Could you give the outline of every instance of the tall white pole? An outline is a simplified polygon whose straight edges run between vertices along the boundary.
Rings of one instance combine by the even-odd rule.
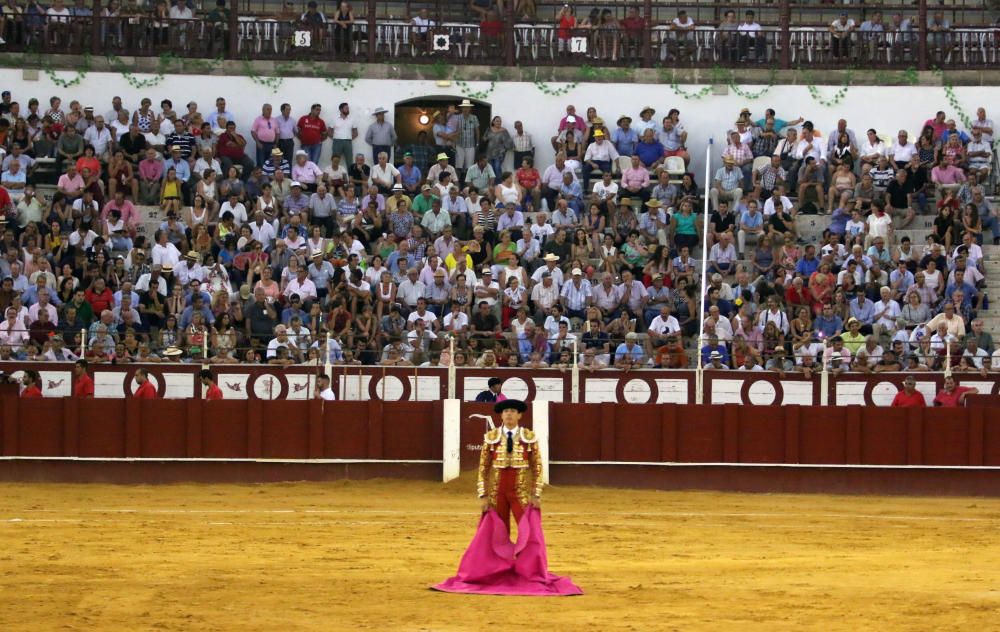
[[[709,229],[709,215],[710,215],[708,190],[711,185],[711,161],[714,138],[710,137],[706,149],[704,190],[705,194],[703,213],[703,231],[701,261],[701,279],[699,291],[698,315],[699,321],[699,333],[696,346],[696,404],[702,404],[704,400],[703,385],[703,366],[701,352],[704,342],[704,306],[707,284],[707,266],[709,251],[708,243]]]
[[[449,343],[449,352],[450,350],[449,364],[447,368],[448,389],[448,399],[455,399],[456,395],[456,385],[457,373],[454,359],[455,355],[455,336],[451,335]]]
[[[332,384],[334,378],[330,356],[330,349],[329,345],[330,339],[330,334],[328,331],[325,336],[325,340],[323,348],[323,358],[317,357],[317,365],[322,361],[324,374],[330,379]],[[343,399],[344,392],[337,395],[342,399]],[[346,391],[346,380],[342,388]],[[340,388],[338,384],[338,391]]]
[[[579,379],[578,348],[577,341],[573,340],[573,361],[571,373],[571,403],[579,403]]]

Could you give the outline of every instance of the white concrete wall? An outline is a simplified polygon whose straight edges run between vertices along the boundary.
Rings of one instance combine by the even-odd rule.
[[[851,87],[840,105],[830,109],[813,100],[806,86],[776,86],[755,102],[732,94],[687,100],[665,85],[643,84],[580,84],[562,97],[544,95],[532,83],[499,83],[486,100],[512,131],[514,119],[524,120],[525,129],[536,138],[538,165],[549,165],[553,154],[549,141],[567,104],[573,103],[581,115],[592,104],[610,127],[622,113],[636,117],[646,103],[656,108],[658,120],[672,107],[678,108],[689,135],[688,144],[694,159],[693,167],[701,183],[704,166],[705,144],[712,135],[722,144],[714,151],[713,167],[718,167],[725,134],[742,107],[750,107],[756,119],[769,106],[774,107],[781,118],[794,119],[801,115],[814,122],[824,134],[835,127],[837,119],[843,117],[860,136],[869,126],[892,135],[902,127],[914,133],[939,109],[958,119],[948,102],[942,87]],[[213,110],[216,96],[225,96],[240,128],[249,136],[247,129],[263,103],[291,103],[294,117],[307,113],[310,103],[322,103],[326,120],[334,116],[337,103],[347,100],[358,120],[361,137],[371,118],[370,113],[379,105],[390,110],[396,102],[419,97],[449,95],[462,98],[461,89],[453,84],[441,88],[436,81],[359,80],[348,93],[320,79],[286,78],[274,93],[243,76],[168,75],[158,86],[143,90],[133,90],[119,73],[90,73],[78,87],[59,88],[42,72],[38,81],[24,81],[21,70],[1,69],[0,82],[24,106],[31,95],[47,105],[49,96],[59,95],[66,106],[74,98],[102,113],[110,109],[111,96],[119,95],[130,110],[135,108],[142,97],[151,97],[156,108],[161,98],[170,98],[180,113],[187,102],[194,99],[203,115]],[[969,116],[974,117],[977,106],[985,106],[992,118],[1000,120],[1000,112],[989,112],[1000,99],[1000,87],[955,87],[956,98]],[[824,98],[832,97],[840,86],[822,86],[818,89]],[[482,91],[489,87],[487,82],[472,82],[467,90]],[[686,93],[694,93],[703,86],[679,86]],[[355,142],[355,151],[369,151],[361,140]],[[77,76],[71,72],[57,72],[63,80]],[[745,86],[749,92],[758,92],[761,86]],[[152,75],[135,75],[139,79],[150,79]]]

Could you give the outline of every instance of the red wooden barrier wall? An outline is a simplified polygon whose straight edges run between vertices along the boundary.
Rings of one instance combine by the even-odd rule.
[[[1000,408],[908,409],[849,407],[550,404],[550,453],[552,461],[654,462],[853,465],[1000,466]],[[243,400],[237,401],[104,399],[100,400],[58,399],[26,400],[0,397],[0,456],[120,458],[313,459],[438,460],[442,458],[442,403],[361,401],[344,402]],[[462,403],[462,467],[474,467],[484,427],[483,421],[466,419],[471,412],[490,413],[490,405]],[[530,412],[524,423],[530,428]]]
[[[24,400],[8,397],[0,398],[0,456],[115,458],[355,459],[438,460],[442,458],[442,409],[440,401],[384,403],[377,401],[344,402],[243,400],[239,401],[100,399],[58,399]]]
[[[1000,466],[1000,408],[942,409],[938,408],[916,409],[849,407],[649,405],[616,406],[612,405],[552,404],[550,416],[550,454],[553,461],[580,461],[855,465]]]

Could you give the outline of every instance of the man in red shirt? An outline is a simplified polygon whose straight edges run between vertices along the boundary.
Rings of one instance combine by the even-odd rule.
[[[21,398],[42,398],[43,396],[41,389],[41,380],[38,371],[30,370],[25,370],[21,381],[24,387],[20,394]]]
[[[211,371],[206,369],[202,369],[199,374],[200,379],[203,386],[206,389],[205,394],[205,400],[223,400],[223,394],[221,390],[214,381]]]
[[[926,407],[926,402],[922,393],[916,390],[916,382],[914,376],[907,376],[904,381],[904,388],[895,395],[891,405],[893,407]]]
[[[157,391],[148,377],[148,372],[144,369],[139,368],[136,372],[135,378],[139,385],[133,396],[137,399],[156,399],[159,397]]]
[[[296,126],[296,133],[300,141],[301,149],[307,152],[310,161],[318,165],[322,146],[327,134],[327,127],[325,123],[320,117],[321,105],[317,103],[312,105],[309,114],[301,117]]]
[[[80,359],[75,362],[74,371],[75,381],[73,387],[73,397],[82,398],[94,398],[94,386],[93,381],[89,376],[87,371],[88,367],[88,362],[84,359]]]
[[[959,407],[964,406],[967,394],[974,394],[978,393],[978,389],[971,387],[965,387],[957,386],[954,377],[949,375],[944,379],[944,389],[937,394],[934,400],[934,405],[942,407]]]
[[[251,174],[254,164],[246,153],[247,142],[243,136],[235,132],[235,122],[229,121],[226,124],[225,132],[220,135],[216,143],[216,152],[220,159],[223,172],[228,173],[230,166],[237,165],[242,166],[241,179],[245,181]]]

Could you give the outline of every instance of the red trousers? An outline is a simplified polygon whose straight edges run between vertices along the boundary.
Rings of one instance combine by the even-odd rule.
[[[506,526],[509,534],[510,526],[510,513],[513,512],[515,521],[519,522],[523,513],[524,509],[518,497],[517,488],[517,480],[518,470],[514,468],[505,468],[500,471],[500,477],[498,483],[496,506],[496,511]]]

